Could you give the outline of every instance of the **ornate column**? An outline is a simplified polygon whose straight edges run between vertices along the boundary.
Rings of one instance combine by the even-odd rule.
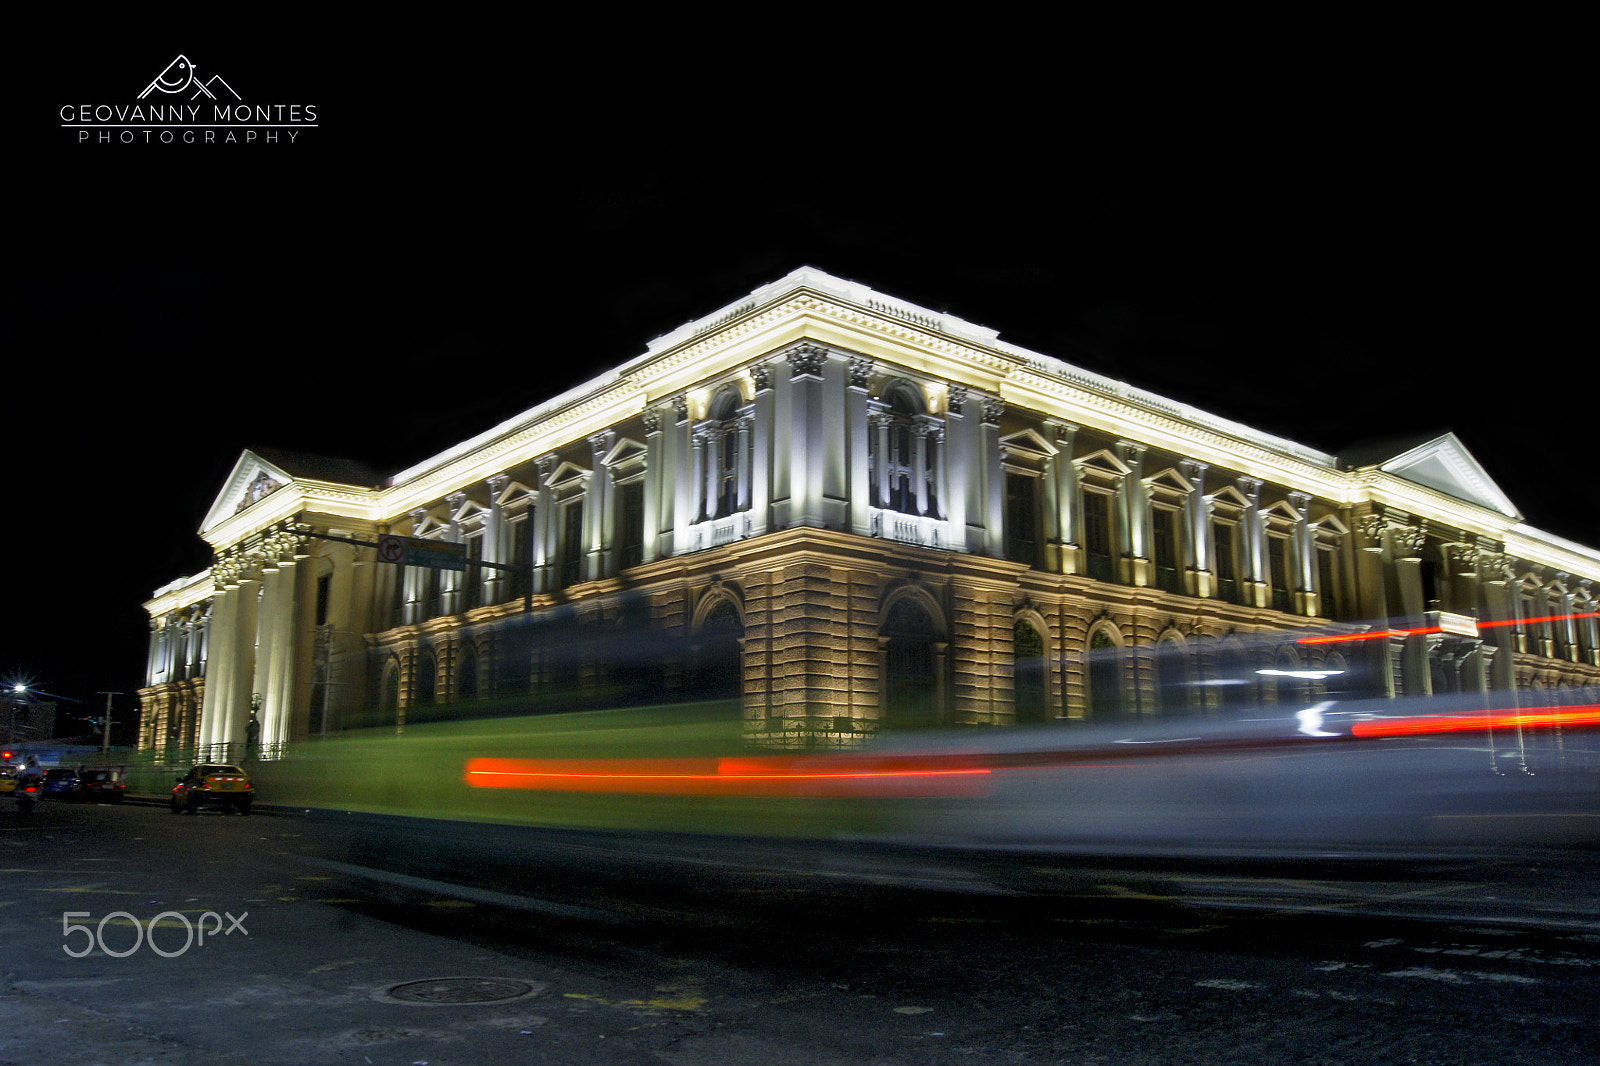
[[[1052,572],[1075,574],[1082,571],[1081,547],[1079,543],[1080,499],[1079,471],[1075,460],[1075,436],[1081,427],[1069,422],[1057,422],[1052,425],[1056,454],[1051,458],[1049,496],[1054,502],[1048,510],[1053,533],[1047,533],[1047,564]]]
[[[1194,460],[1184,460],[1180,465],[1181,472],[1192,487],[1184,498],[1182,515],[1185,531],[1183,542],[1185,574],[1185,590],[1189,595],[1201,598],[1213,598],[1216,594],[1215,572],[1212,563],[1212,544],[1210,535],[1210,519],[1211,507],[1204,490],[1205,481],[1208,465]]]
[[[536,593],[547,592],[556,585],[550,572],[551,530],[558,527],[554,513],[554,494],[550,481],[555,466],[556,456],[552,453],[536,459],[537,485],[537,503],[534,518],[535,524],[531,534],[531,560],[533,567],[532,591]]]
[[[1391,616],[1391,626],[1421,627],[1427,611],[1422,582],[1421,565],[1426,536],[1422,526],[1415,524],[1402,525],[1391,524],[1387,532],[1389,566],[1394,597],[1392,601],[1399,617]],[[1402,641],[1402,647],[1393,650],[1404,659],[1392,662],[1399,680],[1397,694],[1428,695],[1432,688],[1430,663],[1433,649],[1425,639]]]
[[[438,575],[441,586],[442,614],[449,616],[460,614],[465,610],[467,602],[466,583],[472,579],[472,570],[467,571],[441,570]],[[468,498],[464,492],[458,491],[446,497],[449,519],[445,533],[447,540],[452,543],[463,543],[464,538],[459,516]]]
[[[737,484],[735,503],[736,510],[741,513],[747,512],[751,505],[751,493],[752,487],[751,476],[752,464],[751,449],[753,437],[753,416],[747,411],[740,414],[736,424],[737,460],[736,474]]]
[[[1310,494],[1292,490],[1287,499],[1296,516],[1290,539],[1291,551],[1295,573],[1291,577],[1292,608],[1295,613],[1308,617],[1318,617],[1318,597],[1315,587],[1315,546],[1309,523]]]
[[[699,451],[693,444],[693,427],[689,415],[687,396],[680,394],[672,398],[671,451],[671,462],[667,469],[673,473],[669,487],[664,487],[663,496],[671,501],[667,514],[673,533],[671,555],[683,554],[687,550],[689,528],[698,518],[700,510],[696,501],[701,475],[699,465]]]
[[[1518,646],[1514,623],[1518,615],[1514,607],[1515,585],[1511,558],[1502,552],[1480,542],[1477,564],[1481,609],[1481,615],[1485,620],[1508,623],[1491,627],[1485,632],[1486,645],[1492,645],[1496,652],[1489,664],[1489,684],[1492,689],[1514,691],[1513,656]]]
[[[586,580],[597,580],[613,572],[615,517],[613,511],[612,473],[607,461],[616,433],[608,429],[588,437],[592,460],[592,475],[589,482],[589,498],[585,509],[586,523],[586,558],[584,574]]]
[[[967,414],[969,393],[966,385],[952,384],[948,391],[945,414],[946,434],[945,462],[947,485],[945,497],[945,508],[952,548],[958,551],[968,551],[978,541],[971,528],[971,519],[976,509],[973,481],[981,476],[977,472],[976,420]]]
[[[499,564],[508,563],[510,555],[507,542],[507,527],[502,496],[510,481],[507,474],[495,474],[486,480],[489,502],[482,542],[482,561]],[[494,567],[485,567],[483,578],[485,604],[498,604],[505,596],[508,585],[507,572]]]
[[[828,350],[814,344],[803,343],[788,351],[787,358],[790,367],[789,388],[789,408],[786,419],[790,435],[788,454],[790,499],[788,526],[823,526],[822,488],[825,442],[823,430],[823,386]]]
[[[258,680],[254,691],[263,695],[259,740],[263,751],[275,751],[292,738],[297,712],[308,707],[309,689],[299,682],[309,679],[312,645],[313,620],[305,614],[307,600],[314,602],[311,587],[312,575],[303,527],[286,524],[273,532],[264,543],[262,614],[259,623]]]
[[[750,515],[752,536],[767,532],[771,522],[773,442],[775,432],[773,427],[775,399],[772,381],[772,367],[764,362],[750,367],[755,389],[751,406],[751,492]]]
[[[848,386],[846,390],[847,409],[846,418],[848,478],[847,487],[849,522],[849,531],[862,536],[871,536],[870,510],[872,494],[869,439],[871,414],[870,382],[874,364],[872,360],[860,356],[850,358]]]
[[[645,410],[642,416],[646,439],[646,454],[642,509],[643,541],[641,562],[646,563],[654,561],[660,553],[661,517],[664,510],[662,496],[667,457],[663,454],[662,415],[658,409]]]
[[[1249,477],[1239,477],[1236,482],[1237,488],[1248,502],[1242,518],[1241,529],[1243,536],[1242,553],[1245,572],[1239,576],[1245,592],[1243,599],[1248,606],[1265,607],[1270,606],[1271,588],[1266,576],[1264,532],[1260,504],[1260,493],[1264,483],[1260,479]]]
[[[916,499],[916,514],[926,516],[929,512],[929,500],[927,491],[928,453],[928,437],[930,428],[924,419],[918,418],[912,426],[913,442],[913,471]]]
[[[1141,443],[1120,441],[1115,445],[1118,458],[1129,467],[1129,473],[1122,479],[1121,490],[1118,495],[1122,534],[1121,557],[1122,583],[1136,587],[1147,587],[1153,584],[1148,493],[1142,477],[1142,463],[1147,448]]]
[[[1000,423],[1005,411],[1005,402],[997,397],[983,400],[981,422],[981,444],[983,491],[984,550],[987,555],[996,558],[1004,558],[1004,481],[999,435]]]

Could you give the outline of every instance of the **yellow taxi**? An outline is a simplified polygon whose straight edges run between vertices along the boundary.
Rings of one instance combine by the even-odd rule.
[[[234,811],[242,815],[249,815],[254,795],[254,787],[247,773],[235,764],[202,764],[192,768],[186,776],[178,779],[170,800],[170,808],[173,814],[193,814],[206,807],[214,807]]]
[[[17,785],[16,771],[10,767],[0,767],[0,795],[11,794],[15,792]]]

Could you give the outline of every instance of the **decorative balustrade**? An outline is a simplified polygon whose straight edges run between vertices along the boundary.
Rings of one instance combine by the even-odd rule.
[[[870,531],[872,536],[907,544],[942,550],[950,550],[949,524],[946,520],[928,516],[922,516],[878,508],[869,508]]]

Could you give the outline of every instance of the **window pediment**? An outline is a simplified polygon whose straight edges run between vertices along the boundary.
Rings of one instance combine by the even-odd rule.
[[[1230,485],[1205,498],[1215,511],[1240,512],[1250,509],[1252,502],[1235,488]]]
[[[1007,457],[1041,461],[1058,453],[1058,449],[1037,432],[1030,428],[1009,435],[1000,439],[999,443]]]
[[[1194,491],[1194,485],[1176,469],[1170,467],[1144,479],[1147,490],[1156,495],[1168,496],[1175,495],[1184,496]]]
[[[1098,477],[1103,480],[1116,480],[1131,474],[1132,469],[1111,451],[1107,449],[1102,449],[1073,460],[1082,477]]]
[[[617,468],[644,463],[649,451],[644,444],[627,438],[620,438],[602,459],[605,465],[612,468]]]

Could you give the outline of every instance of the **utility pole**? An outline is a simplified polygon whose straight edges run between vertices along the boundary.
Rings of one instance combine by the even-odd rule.
[[[112,707],[112,698],[116,695],[122,695],[120,692],[103,692],[96,693],[106,696],[106,708],[105,712],[102,751],[103,756],[109,753]]]

